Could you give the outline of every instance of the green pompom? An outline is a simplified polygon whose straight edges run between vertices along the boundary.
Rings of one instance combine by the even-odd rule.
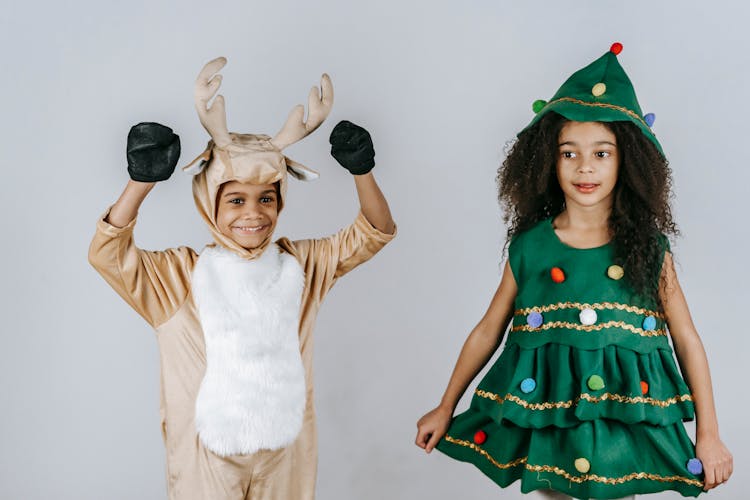
[[[538,113],[546,106],[547,102],[547,101],[539,99],[541,100],[535,100],[532,106],[534,113]]]
[[[603,389],[605,385],[604,381],[601,376],[597,375],[592,375],[588,380],[588,384],[587,384],[590,389],[595,391]]]

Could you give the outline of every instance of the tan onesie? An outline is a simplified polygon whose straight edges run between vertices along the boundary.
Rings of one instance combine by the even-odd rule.
[[[293,444],[278,450],[262,450],[249,455],[219,456],[204,447],[195,429],[195,411],[196,399],[206,368],[204,335],[191,291],[192,272],[200,256],[192,248],[182,247],[160,251],[145,251],[136,247],[133,238],[135,220],[123,228],[117,228],[100,219],[89,252],[89,261],[104,278],[156,331],[160,354],[161,376],[161,422],[166,451],[168,496],[170,500],[272,499],[303,500],[314,498],[317,463],[317,445],[312,376],[312,333],[320,304],[337,279],[370,258],[395,236],[380,232],[360,213],[352,225],[327,238],[295,241],[282,238],[276,242],[280,249],[296,258],[304,273],[299,330],[300,350],[305,373],[306,403],[302,429]]]

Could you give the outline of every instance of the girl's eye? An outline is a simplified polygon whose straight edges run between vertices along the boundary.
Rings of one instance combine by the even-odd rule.
[[[571,159],[576,157],[576,155],[574,152],[570,151],[565,151],[561,152],[561,154],[562,157],[567,159]]]
[[[610,156],[611,154],[610,152],[606,151],[598,151],[600,152],[596,152],[595,155],[598,158],[606,158]]]

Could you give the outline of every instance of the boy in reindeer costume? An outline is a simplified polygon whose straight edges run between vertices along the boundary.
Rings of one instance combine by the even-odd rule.
[[[369,170],[374,166],[374,152],[368,132],[348,122],[338,123],[331,135],[332,155],[353,174],[362,210],[352,225],[325,239],[294,241],[284,238],[270,242],[277,216],[285,201],[287,173],[305,181],[318,175],[283,155],[280,151],[314,131],[329,114],[334,96],[329,76],[323,74],[320,95],[315,87],[309,95],[308,120],[303,122],[304,108],[297,105],[276,137],[228,133],[222,95],[207,105],[219,88],[224,57],[209,62],[197,77],[196,104],[200,120],[211,136],[207,149],[186,169],[194,173],[193,186],[194,200],[215,241],[199,254],[186,246],[155,253],[136,248],[132,234],[138,208],[156,182],[170,177],[179,156],[179,138],[166,127],[149,122],[133,126],[128,138],[128,168],[131,178],[121,197],[98,223],[88,259],[114,289],[156,329],[161,359],[161,414],[167,461],[169,499],[279,499],[300,500],[313,498],[317,463],[317,449],[312,382],[312,331],[320,303],[338,278],[376,254],[396,233],[386,201]]]

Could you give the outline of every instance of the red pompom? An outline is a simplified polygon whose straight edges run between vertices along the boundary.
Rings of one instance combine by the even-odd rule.
[[[475,433],[474,438],[474,442],[479,445],[483,444],[485,442],[487,438],[487,434],[483,430],[479,430]]]
[[[561,283],[565,281],[565,275],[563,271],[563,270],[558,267],[555,267],[551,269],[550,273],[552,281],[556,283]]]
[[[622,51],[623,50],[623,46],[620,42],[616,42],[614,43],[613,43],[610,49],[610,53],[611,52],[615,55],[619,55]]]
[[[641,381],[640,383],[642,394],[645,395],[648,393],[649,389],[649,384],[645,381]]]

